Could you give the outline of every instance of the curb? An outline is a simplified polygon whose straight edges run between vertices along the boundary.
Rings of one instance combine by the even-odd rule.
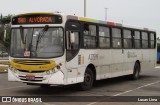
[[[0,71],[0,74],[4,73],[8,73],[8,71],[6,70],[4,71]]]
[[[3,73],[7,73],[8,72],[7,68],[3,70],[0,70],[0,74]],[[0,63],[0,67],[8,67],[8,65],[1,65]]]

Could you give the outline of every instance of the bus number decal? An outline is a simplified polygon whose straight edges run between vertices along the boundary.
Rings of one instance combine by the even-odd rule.
[[[18,23],[26,23],[26,18],[18,18]]]
[[[128,58],[133,58],[138,56],[133,52],[128,52]]]
[[[98,60],[98,54],[89,54],[89,58],[87,59],[92,60]]]

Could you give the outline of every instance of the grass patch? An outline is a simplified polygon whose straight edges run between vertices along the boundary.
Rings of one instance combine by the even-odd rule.
[[[0,67],[0,72],[6,72],[8,68],[9,67],[1,66]]]

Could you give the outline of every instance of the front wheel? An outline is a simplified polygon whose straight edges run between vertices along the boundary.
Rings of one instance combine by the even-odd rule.
[[[94,80],[94,76],[92,70],[89,68],[87,68],[85,73],[84,76],[84,81],[81,83],[79,85],[80,90],[88,90],[92,88]]]
[[[130,76],[132,80],[137,80],[139,78],[140,74],[140,65],[136,62],[134,66],[134,70],[132,75]]]

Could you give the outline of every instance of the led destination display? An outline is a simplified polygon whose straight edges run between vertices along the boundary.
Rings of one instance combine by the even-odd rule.
[[[25,15],[17,16],[12,18],[12,23],[13,25],[24,24],[61,24],[62,22],[62,17],[58,15],[46,15],[42,14],[44,15]]]

